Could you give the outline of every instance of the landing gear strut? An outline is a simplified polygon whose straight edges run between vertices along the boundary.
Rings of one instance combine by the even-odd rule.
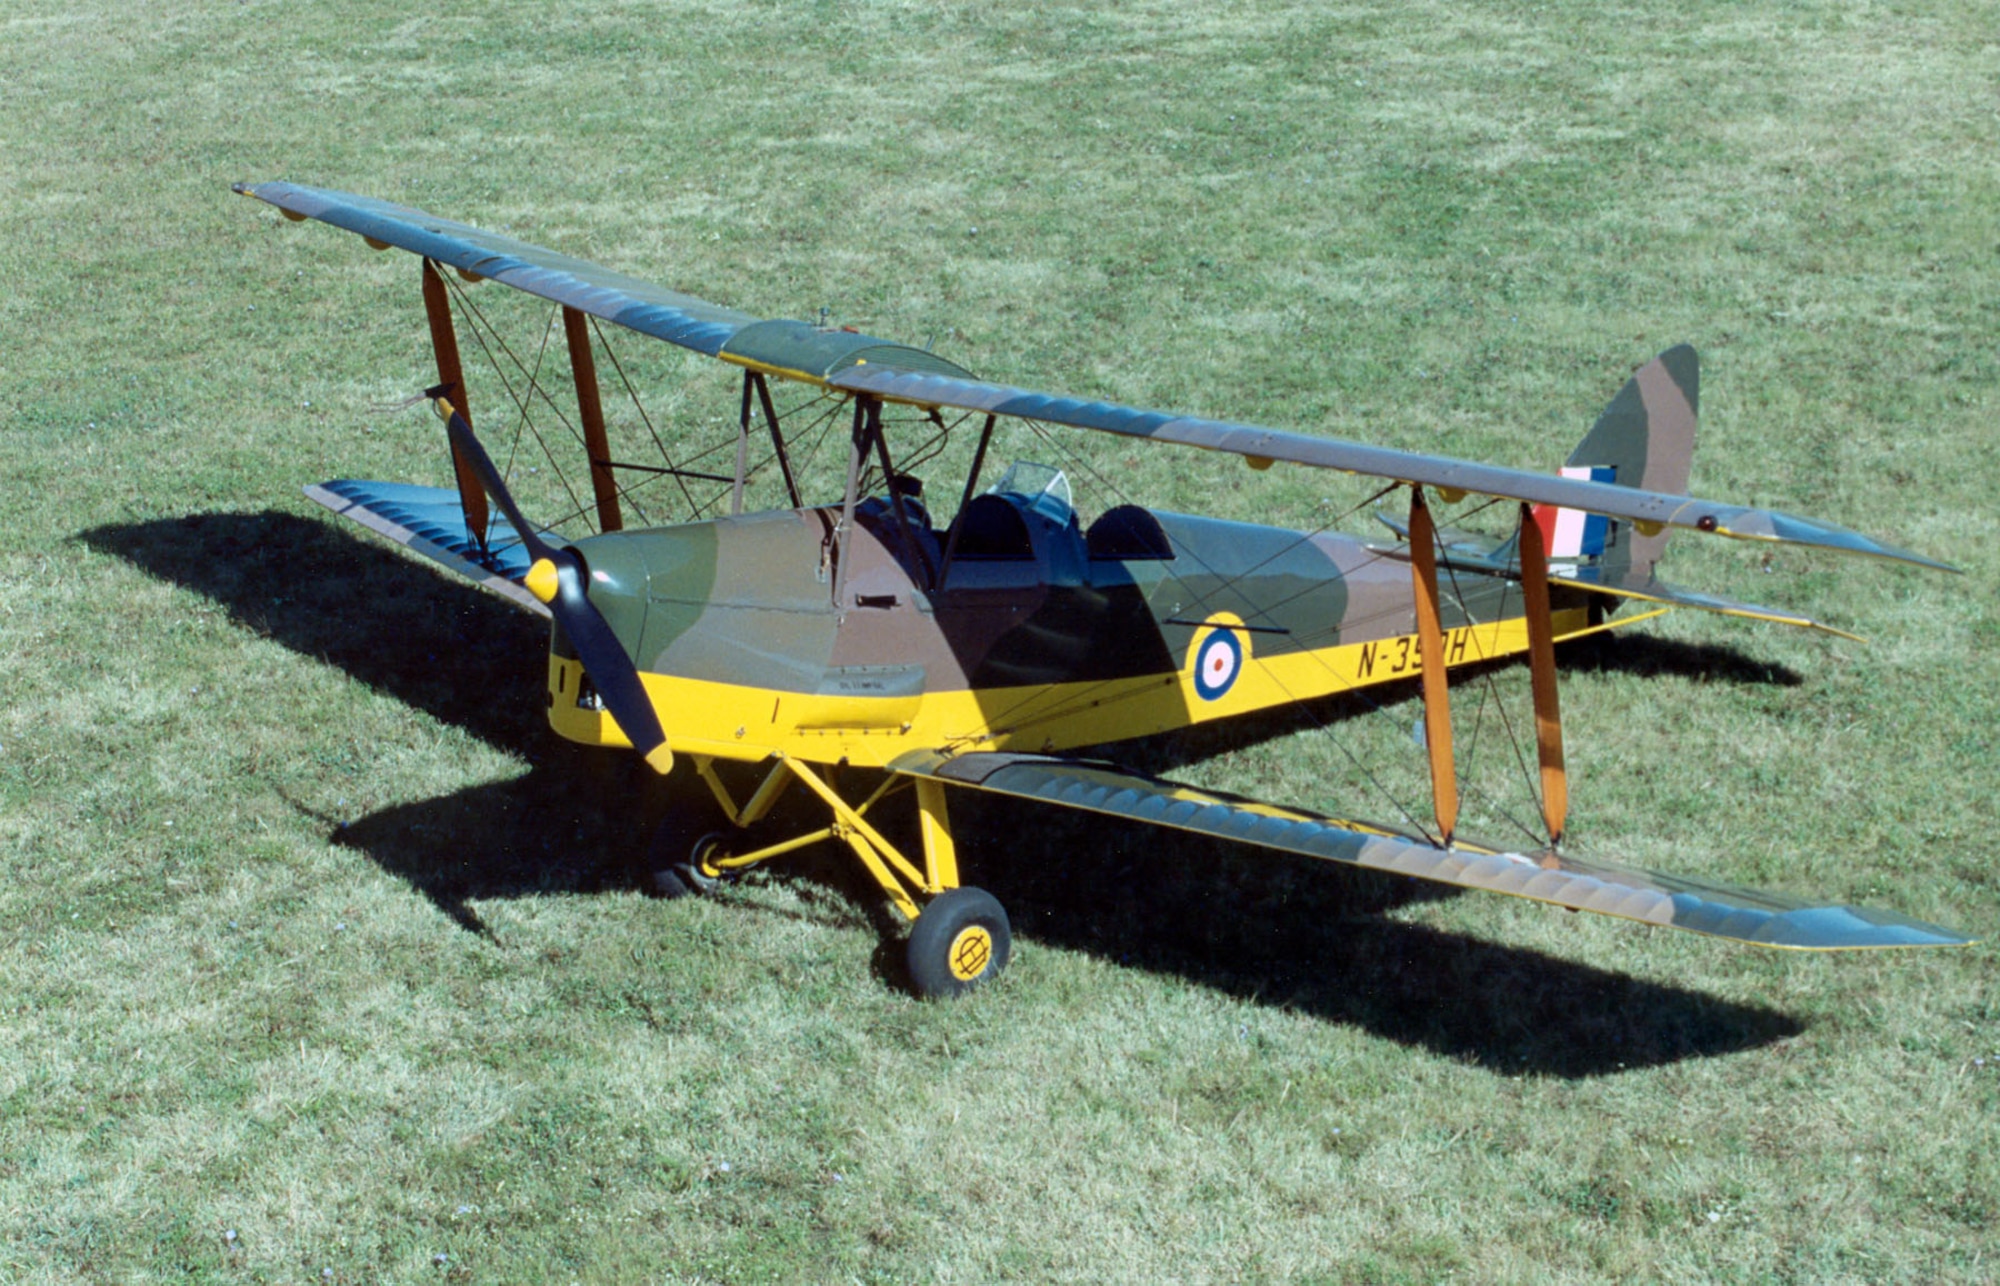
[[[983,890],[960,886],[943,785],[933,780],[892,775],[857,805],[846,801],[812,766],[781,754],[749,800],[739,807],[706,756],[689,756],[738,832],[766,817],[782,793],[795,779],[825,803],[833,817],[825,828],[739,853],[731,850],[729,835],[707,835],[686,846],[671,818],[656,838],[643,879],[657,896],[674,897],[712,886],[716,879],[829,838],[846,844],[892,903],[914,925],[906,948],[912,988],[924,997],[956,996],[988,982],[1003,970],[1011,954],[1011,927],[1001,903]],[[870,808],[914,785],[922,847],[921,867],[906,857],[866,819]]]

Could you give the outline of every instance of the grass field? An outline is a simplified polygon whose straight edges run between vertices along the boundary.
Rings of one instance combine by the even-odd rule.
[[[650,903],[625,886],[621,857],[689,788],[648,789],[628,763],[557,742],[540,715],[544,636],[529,619],[337,527],[298,488],[342,475],[444,481],[433,421],[380,408],[430,380],[413,262],[229,195],[229,182],[280,177],[404,200],[770,316],[830,316],[1025,384],[1551,469],[1634,365],[1684,339],[1705,354],[1699,492],[1822,516],[1958,562],[1965,577],[1681,540],[1674,580],[1817,613],[1870,645],[1682,614],[1565,661],[1579,849],[1660,869],[1870,902],[1988,936],[2000,928],[1989,805],[2000,763],[1996,376],[2000,376],[2000,47],[1991,3],[1380,4],[622,3],[399,5],[8,0],[0,20],[0,1100],[0,1282],[219,1282],[1987,1280],[2000,1250],[2000,1013],[1992,949],[1832,958],[1774,954],[1480,895],[1447,896],[1206,843],[969,801],[957,812],[969,877],[1007,902],[1019,939],[1007,978],[963,1004],[911,1000],[888,919],[835,854],[820,853],[702,900]],[[1407,787],[1413,697],[1303,735],[1278,722],[1141,749],[1184,777],[1274,799],[1381,815],[1338,739]],[[1138,500],[1313,525],[1365,496],[1300,474],[1119,449],[1089,459]],[[679,434],[712,430],[735,405],[672,392],[677,362],[648,369]]]

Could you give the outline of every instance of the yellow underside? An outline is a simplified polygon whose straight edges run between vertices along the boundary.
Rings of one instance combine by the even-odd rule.
[[[881,767],[910,749],[1056,751],[1136,737],[1408,678],[1421,671],[1414,634],[1263,658],[1255,654],[1258,637],[1232,618],[1220,616],[1195,632],[1181,669],[1175,674],[998,689],[935,691],[901,698],[793,693],[648,673],[641,676],[674,751],[756,762],[778,752],[809,762]],[[562,737],[589,745],[630,746],[615,721],[601,711],[576,706],[581,664],[551,656],[549,675],[551,725]],[[1526,625],[1518,618],[1446,631],[1447,665],[1458,666],[1526,652]],[[1243,654],[1233,683],[1212,700],[1197,690],[1193,661],[1216,630],[1230,630]],[[1584,608],[1555,612],[1552,631],[1559,640],[1591,632]]]

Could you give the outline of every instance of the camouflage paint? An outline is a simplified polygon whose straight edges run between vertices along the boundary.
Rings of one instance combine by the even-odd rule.
[[[828,533],[839,512],[825,508],[767,513],[587,539],[576,546],[590,567],[590,598],[632,650],[674,745],[717,742],[726,757],[759,757],[774,745],[807,760],[883,763],[910,744],[1019,745],[1045,750],[1112,741],[1414,676],[1414,596],[1408,564],[1352,539],[1167,513],[1156,514],[1172,558],[1094,558],[1078,524],[1041,523],[1029,557],[956,560],[932,587],[884,522],[860,523],[849,545],[850,571],[840,603],[832,599]],[[1459,573],[1446,584],[1447,664],[1469,664],[1526,648],[1519,588],[1506,578]],[[576,706],[579,676],[558,636],[553,648],[551,722],[561,734],[585,742],[619,741],[614,724]],[[1200,643],[1219,629],[1232,639],[1243,670],[1222,693],[1205,692],[1193,669]],[[1571,600],[1558,610],[1559,633],[1587,628],[1586,612]]]

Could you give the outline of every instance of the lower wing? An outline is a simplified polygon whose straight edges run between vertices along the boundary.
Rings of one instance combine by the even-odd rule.
[[[1558,905],[1772,947],[1817,950],[1966,945],[1973,939],[1892,912],[1817,902],[1539,852],[1524,854],[1460,841],[1449,848],[1379,827],[1195,789],[1107,765],[1038,755],[976,752],[953,757],[927,750],[902,757],[889,766],[897,774],[1160,825],[1352,865],[1466,887],[1495,891]]]
[[[453,572],[531,612],[548,618],[550,610],[527,590],[523,583],[532,560],[504,516],[493,517],[484,545],[468,529],[458,492],[450,489],[388,482],[337,480],[304,488],[308,498],[392,541],[437,562]],[[569,543],[553,533],[542,532],[542,540],[557,546]]]

